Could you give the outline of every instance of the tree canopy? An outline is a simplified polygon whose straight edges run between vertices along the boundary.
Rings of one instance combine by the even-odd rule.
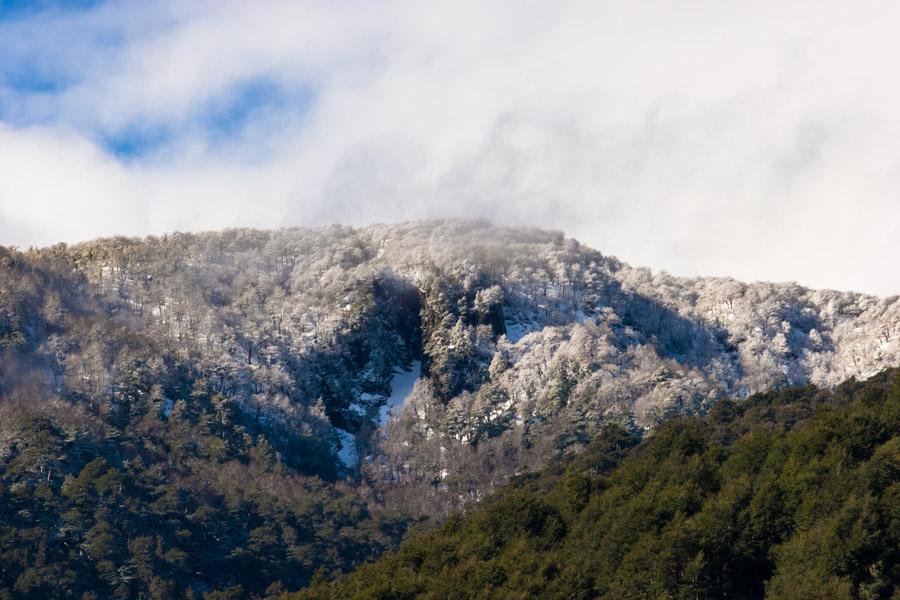
[[[519,477],[469,513],[452,518],[438,530],[405,541],[397,551],[334,582],[316,581],[309,589],[280,597],[287,599],[523,598],[688,599],[704,598],[836,600],[898,598],[900,588],[900,372],[890,370],[864,383],[849,382],[830,392],[810,387],[792,388],[754,396],[742,403],[722,401],[705,417],[673,418],[642,443],[620,428],[610,428],[596,438],[582,455],[536,474]]]

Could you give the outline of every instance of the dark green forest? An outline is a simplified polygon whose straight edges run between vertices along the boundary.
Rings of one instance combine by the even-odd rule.
[[[349,570],[356,564],[397,545],[408,521],[382,511],[373,514],[368,503],[347,484],[334,484],[298,474],[283,464],[267,440],[228,415],[229,407],[195,396],[189,408],[176,405],[166,418],[152,411],[128,427],[71,433],[62,429],[51,415],[26,412],[3,428],[16,438],[11,451],[0,465],[0,598],[201,598],[205,592],[237,586],[248,593],[260,593],[276,580],[293,590],[305,583],[317,568]]]
[[[900,371],[887,371],[863,383],[851,381],[830,392],[805,386],[756,395],[744,402],[721,401],[705,418],[673,418],[643,443],[620,428],[611,428],[596,438],[583,455],[536,474],[520,476],[469,514],[450,518],[439,530],[408,539],[397,551],[334,582],[318,581],[307,590],[282,598],[309,599],[503,598],[632,599],[768,598],[805,600],[900,599]]]

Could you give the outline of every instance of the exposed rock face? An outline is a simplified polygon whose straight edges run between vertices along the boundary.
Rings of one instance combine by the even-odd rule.
[[[417,478],[476,492],[503,474],[544,460],[547,454],[578,446],[606,421],[617,421],[648,429],[671,413],[702,411],[721,396],[741,397],[773,386],[808,383],[831,385],[853,376],[864,377],[900,363],[900,302],[856,293],[806,289],[795,284],[744,283],[722,278],[680,278],[629,266],[555,232],[495,227],[483,222],[437,221],[394,225],[185,234],[140,240],[112,239],[31,253],[29,261],[63,261],[111,312],[128,312],[128,327],[152,334],[171,354],[191,364],[206,384],[265,422],[318,435],[328,426],[353,435],[331,435],[335,452],[340,438],[353,440],[364,471],[388,480]],[[37,353],[56,357],[60,377],[74,394],[88,395],[84,381],[115,383],[116,368],[102,353],[88,361],[99,375],[86,380],[66,357],[65,334],[33,340]],[[0,297],[0,337],[36,335],[42,328],[21,317],[12,291]],[[415,364],[422,372],[406,404],[385,423],[385,403],[396,404],[390,384]],[[53,324],[59,300],[48,294],[38,319]],[[491,463],[484,476],[465,465]]]

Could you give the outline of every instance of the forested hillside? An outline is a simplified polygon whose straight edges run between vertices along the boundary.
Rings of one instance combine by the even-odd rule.
[[[601,433],[581,456],[535,475],[520,476],[469,514],[451,519],[439,530],[408,541],[395,553],[336,582],[320,582],[298,594],[279,596],[284,600],[330,599],[589,598],[628,599],[701,598],[837,600],[900,598],[900,372],[888,371],[863,383],[851,381],[830,392],[809,386],[761,394],[740,403],[722,401],[705,418],[683,417],[671,419],[642,444],[624,430],[614,426]]]
[[[494,227],[486,223],[450,220],[353,228],[241,230],[132,239],[120,238],[20,252],[5,251],[0,273],[0,345],[8,356],[4,380],[7,395],[59,398],[120,426],[150,403],[153,411],[192,407],[192,392],[229,406],[297,472],[332,479],[350,475],[420,503],[416,510],[433,513],[482,494],[510,474],[584,446],[604,423],[617,423],[628,429],[648,429],[671,415],[704,412],[719,397],[740,398],[772,387],[810,383],[831,386],[851,376],[866,376],[900,363],[900,302],[851,293],[809,290],[793,284],[745,284],[725,279],[683,279],[631,267],[554,232]]]
[[[188,356],[179,355],[167,338],[154,335],[90,288],[64,255],[49,253],[40,256],[5,253],[0,259],[3,269],[3,351],[0,376],[0,598],[198,598],[213,590],[239,585],[249,592],[260,592],[277,579],[293,589],[305,583],[318,568],[345,570],[397,544],[408,522],[365,499],[363,489],[339,483],[330,443],[332,429],[323,414],[299,428],[265,420],[239,406],[234,397],[214,388]]]
[[[0,508],[3,548],[0,558],[0,594],[39,598],[97,590],[98,597],[177,597],[240,585],[248,593],[260,593],[275,580],[294,590],[320,571],[331,576],[396,546],[411,523],[444,516],[484,498],[511,476],[575,455],[609,425],[638,436],[673,416],[705,413],[724,397],[739,400],[757,391],[809,383],[826,386],[900,364],[900,302],[852,293],[810,290],[791,284],[745,284],[725,279],[683,279],[631,267],[552,231],[495,227],[483,222],[435,221],[355,228],[248,230],[112,239],[23,251],[0,248]]]

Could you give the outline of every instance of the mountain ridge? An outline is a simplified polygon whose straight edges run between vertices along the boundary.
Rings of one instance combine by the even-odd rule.
[[[212,593],[238,584],[257,596],[274,580],[296,590],[318,573],[342,573],[396,546],[407,530],[480,502],[512,477],[570,459],[610,426],[639,437],[674,417],[706,413],[760,391],[810,383],[826,386],[898,363],[899,302],[856,293],[810,290],[791,284],[746,284],[726,279],[683,279],[632,267],[557,233],[452,220],[352,228],[252,230],[111,239],[25,251],[0,250],[0,539],[0,597],[47,598],[61,589],[121,598]]]
[[[773,387],[809,383],[828,386],[853,376],[864,377],[900,363],[900,305],[897,298],[806,288],[793,283],[743,283],[727,278],[685,278],[630,266],[554,231],[494,226],[485,221],[439,220],[353,227],[292,228],[273,231],[242,229],[142,238],[112,238],[32,250],[20,255],[61,264],[108,311],[127,315],[128,326],[158,339],[167,352],[191,364],[208,384],[260,420],[295,429],[328,430],[332,447],[358,445],[359,464],[343,465],[351,470],[370,468],[375,476],[433,478],[441,486],[453,469],[436,457],[427,468],[408,463],[402,446],[430,447],[433,434],[455,447],[457,463],[468,463],[471,446],[497,446],[488,452],[520,454],[503,472],[536,466],[549,454],[581,446],[603,422],[615,422],[640,429],[652,427],[672,414],[704,412],[718,397],[741,397]],[[403,407],[386,423],[383,408],[391,399],[393,378],[420,362],[422,377]],[[491,483],[460,475],[475,492]],[[551,448],[528,449],[549,437],[556,439]],[[444,442],[420,454],[448,453]],[[110,380],[110,363],[96,368]]]

